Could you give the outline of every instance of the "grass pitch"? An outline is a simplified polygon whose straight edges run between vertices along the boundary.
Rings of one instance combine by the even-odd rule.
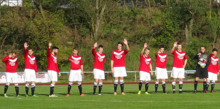
[[[87,96],[83,97],[79,96],[79,93],[77,85],[72,85],[71,96],[66,98],[67,89],[67,85],[59,85],[55,86],[55,94],[59,96],[56,98],[48,98],[49,90],[49,86],[36,86],[36,95],[40,97],[36,98],[30,97],[25,97],[25,90],[24,86],[20,86],[20,98],[15,97],[15,93],[14,86],[11,85],[8,90],[8,98],[4,98],[2,93],[0,99],[0,108],[3,109],[50,109],[48,108],[55,109],[65,109],[69,108],[74,109],[138,109],[142,108],[153,109],[215,109],[220,109],[220,84],[216,84],[215,89],[215,93],[208,92],[207,94],[202,93],[202,85],[201,82],[198,86],[198,92],[195,94],[193,94],[193,88],[194,90],[193,84],[183,84],[183,94],[180,94],[176,91],[176,94],[172,94],[171,84],[167,84],[166,87],[168,94],[162,94],[162,87],[160,83],[158,90],[158,94],[154,94],[154,84],[150,84],[149,89],[149,93],[152,95],[144,95],[144,83],[142,89],[142,94],[137,96],[138,88],[138,84],[131,85],[125,84],[125,95],[124,96],[120,94],[120,85],[118,85],[118,95],[113,95],[113,85],[104,85],[102,90],[103,94],[102,96],[96,95],[92,95],[93,89],[93,85],[83,85],[83,93]],[[4,86],[0,86],[0,90],[3,94]],[[176,90],[179,88],[177,84]],[[29,90],[29,94],[31,93]],[[98,92],[98,87],[97,90]]]

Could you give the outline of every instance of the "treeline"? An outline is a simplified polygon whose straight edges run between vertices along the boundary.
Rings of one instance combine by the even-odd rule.
[[[220,48],[218,43],[220,35],[220,11],[219,4],[214,0],[33,0],[33,3],[29,0],[24,0],[23,7],[16,7],[0,6],[0,60],[11,51],[16,51],[19,59],[19,69],[21,72],[24,68],[23,49],[23,43],[27,41],[29,45],[33,50],[38,62],[37,64],[40,71],[46,71],[47,63],[46,52],[49,41],[53,42],[55,46],[59,46],[58,60],[58,64],[61,71],[67,71],[70,69],[68,59],[73,47],[77,47],[84,63],[84,67],[86,71],[91,71],[93,67],[93,56],[91,52],[93,45],[96,41],[100,44],[104,45],[104,52],[106,56],[105,70],[110,70],[110,62],[111,52],[117,48],[117,42],[121,41],[125,38],[127,38],[131,49],[126,58],[126,64],[127,70],[138,70],[139,64],[139,55],[144,43],[146,41],[151,49],[150,55],[153,59],[153,66],[155,69],[155,61],[154,54],[158,49],[158,45],[164,45],[168,58],[167,66],[170,71],[172,67],[173,58],[170,53],[174,40],[182,43],[184,49],[187,53],[189,61],[185,69],[195,69],[195,61],[192,57],[199,51],[199,46],[203,45],[207,46],[207,50],[210,54],[212,48]],[[4,63],[0,63],[0,71],[4,71],[5,67]]]

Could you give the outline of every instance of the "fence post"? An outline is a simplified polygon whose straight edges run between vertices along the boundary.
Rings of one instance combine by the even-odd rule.
[[[135,83],[136,81],[136,71],[135,73]]]

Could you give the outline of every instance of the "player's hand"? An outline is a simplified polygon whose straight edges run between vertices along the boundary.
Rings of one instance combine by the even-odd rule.
[[[151,71],[151,76],[153,76],[153,71]]]
[[[187,65],[183,65],[184,70],[185,68],[185,66]]]
[[[177,47],[177,42],[174,42],[174,43],[173,47]]]
[[[83,73],[85,72],[81,71],[81,75],[85,74]]]
[[[99,45],[97,44],[99,43],[95,42],[94,47],[95,48]]]
[[[219,72],[218,71],[217,76],[219,76]]]
[[[158,52],[159,55],[161,53],[159,49]]]
[[[58,76],[61,77],[61,73],[60,72]]]
[[[111,69],[112,74],[114,74],[114,69]]]
[[[38,75],[38,71],[36,74],[36,78]]]
[[[49,48],[51,48],[52,44],[50,41],[48,44]]]
[[[24,44],[24,48],[27,49],[28,47],[28,45],[26,41]]]
[[[12,53],[10,53],[9,56],[10,59],[12,57]]]
[[[202,54],[200,53],[196,54],[199,56]]]
[[[147,43],[144,43],[144,48],[147,48],[148,44],[147,46]]]
[[[128,43],[126,37],[124,40],[124,44],[127,45]]]

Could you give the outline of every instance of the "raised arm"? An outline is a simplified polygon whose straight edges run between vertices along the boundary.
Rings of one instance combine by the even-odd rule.
[[[8,61],[9,57],[11,54],[9,56],[5,56],[2,61],[4,63]]]
[[[142,50],[140,55],[143,56],[144,52],[144,51],[147,47],[147,43],[144,43],[144,46]]]
[[[174,42],[173,48],[171,49],[171,53],[173,53],[173,52],[177,46],[177,42]]]
[[[97,42],[94,44],[94,46],[92,50],[92,53],[95,57],[95,50],[98,45]]]
[[[129,53],[130,49],[128,45],[127,39],[124,39],[124,44],[126,45],[126,49]]]
[[[27,55],[27,51],[28,45],[26,41],[24,44],[24,57],[28,56]]]
[[[50,52],[50,51],[52,44],[50,41],[48,44],[47,57],[49,57],[51,53]]]

